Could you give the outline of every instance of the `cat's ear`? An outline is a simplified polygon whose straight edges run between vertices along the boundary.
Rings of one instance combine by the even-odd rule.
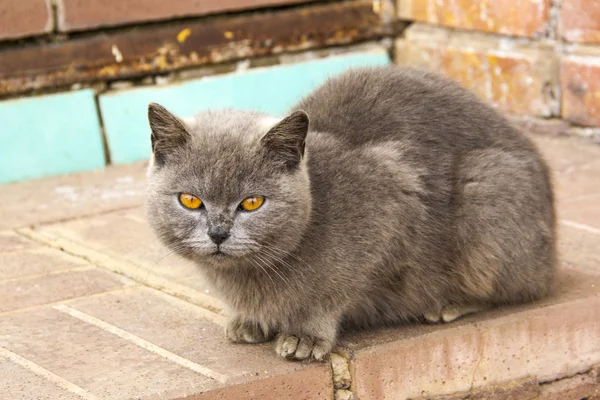
[[[268,154],[273,157],[278,161],[283,163],[286,168],[290,170],[297,168],[304,155],[306,134],[308,133],[309,122],[309,118],[305,111],[296,111],[282,120],[270,129],[268,133],[260,140],[267,149]]]
[[[178,118],[172,114],[159,104],[155,103],[150,103],[148,107],[148,118],[151,130],[151,141],[154,157],[158,165],[162,165],[171,153],[176,149],[184,145],[190,139],[190,135],[184,123]]]

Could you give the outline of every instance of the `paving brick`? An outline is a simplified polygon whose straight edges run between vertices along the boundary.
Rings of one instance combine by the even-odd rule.
[[[561,27],[562,37],[566,40],[571,42],[586,43],[600,43],[600,3],[595,0],[567,0],[562,2],[561,9]]]
[[[39,180],[34,180],[10,184],[2,185],[2,207],[0,207],[0,229],[23,227],[34,224],[53,222],[70,218],[80,217],[142,204],[146,188],[145,161],[131,165],[111,166],[98,171],[79,173],[63,176],[56,176]],[[14,239],[14,233],[9,236],[0,233],[0,251],[11,243],[27,243],[24,238]]]
[[[501,109],[519,115],[532,115],[546,117],[558,114],[559,105],[556,96],[558,85],[558,64],[552,47],[544,44],[532,45],[518,41],[479,34],[447,30],[440,28],[415,24],[406,30],[405,38],[396,41],[396,59],[398,63],[411,65],[439,72],[455,80]]]
[[[372,51],[347,54],[289,65],[252,69],[247,72],[227,74],[165,86],[148,87],[104,94],[100,98],[100,105],[112,161],[116,163],[130,162],[149,157],[150,151],[150,135],[147,120],[147,106],[149,102],[158,102],[180,116],[190,116],[201,110],[221,108],[254,109],[276,115],[283,113],[303,96],[330,76],[343,71],[352,66],[380,65],[389,63],[389,56],[385,49],[378,47]],[[280,91],[285,85],[286,91]]]
[[[0,231],[0,253],[18,250],[40,246],[35,242],[21,236],[11,231]]]
[[[38,275],[42,275],[54,272],[66,270],[82,266],[89,263],[82,260],[57,250],[45,247],[41,247],[23,251],[16,251],[4,253],[0,253],[0,281]]]
[[[162,25],[140,26],[130,30],[99,33],[74,37],[67,41],[36,45],[12,47],[0,50],[0,95],[11,94],[40,89],[86,82],[125,79],[247,58],[253,56],[261,56],[375,39],[398,34],[407,24],[393,20],[389,7],[374,8],[371,0],[320,3],[310,7],[275,10],[251,14],[233,15],[197,20],[178,21]],[[113,3],[107,9],[111,10],[122,2]]]
[[[43,34],[49,32],[53,29],[53,23],[48,1],[42,0],[3,0],[0,4],[0,40],[5,39],[11,39]]]
[[[567,120],[574,123],[587,126],[600,126],[600,52],[597,57],[569,56],[562,59],[561,68],[562,115]]]
[[[559,253],[565,268],[574,269],[580,269],[592,274],[600,275],[600,230],[596,232],[589,232],[589,225],[582,224],[574,225],[569,221],[561,221],[559,228],[559,238],[558,245]]]
[[[474,388],[533,377],[541,381],[548,381],[585,371],[600,361],[600,277],[573,271],[562,271],[559,276],[557,292],[553,297],[535,305],[496,310],[466,318],[456,323],[442,326],[414,326],[371,332],[362,332],[344,339],[352,353],[353,387],[359,399],[373,399],[429,397],[469,391]]]
[[[69,271],[13,281],[0,282],[0,312],[8,311],[51,303],[77,297],[89,295],[131,286],[132,282],[114,274],[99,269],[91,268],[81,270]]]
[[[141,267],[149,273],[157,274],[169,279],[184,279],[198,276],[197,267],[175,255],[161,244],[148,225],[145,214],[142,208],[137,208],[132,210],[127,210],[104,214],[84,219],[79,219],[47,226],[40,230],[55,236],[66,238],[74,242],[112,257]]]
[[[166,359],[102,329],[51,308],[44,308],[30,311],[14,313],[0,317],[0,346],[5,348],[67,380],[94,395],[107,399],[158,398],[181,388],[187,393],[192,393],[216,386],[215,381],[189,369]]]
[[[517,2],[510,0],[493,0],[487,1],[465,0],[440,1],[436,0],[398,0],[398,14],[400,18],[447,26],[452,28],[469,29],[502,34],[533,37],[543,35],[548,28],[550,16],[550,0],[528,0]]]
[[[104,151],[93,91],[84,90],[68,93],[11,100],[0,102],[0,118],[3,122],[0,138],[3,144],[0,148],[0,183],[36,178],[56,174],[63,174],[77,171],[97,169],[104,167]]]
[[[139,337],[226,377],[228,386],[246,384],[251,381],[264,381],[268,388],[260,390],[274,399],[285,398],[326,398],[330,393],[331,377],[328,366],[323,364],[301,364],[284,361],[275,356],[272,342],[259,345],[237,345],[229,343],[225,337],[223,327],[205,319],[206,312],[199,308],[169,296],[162,295],[151,289],[140,289],[123,293],[108,294],[99,298],[94,298],[75,300],[68,305],[134,334]],[[296,376],[302,372],[306,377],[304,382],[297,381]],[[248,388],[244,385],[237,390],[248,392]],[[218,322],[223,325],[224,319],[219,316]],[[255,392],[251,398],[261,398]],[[208,398],[219,398],[216,393],[211,396]]]
[[[216,0],[199,0],[193,1],[175,0],[168,3],[158,0],[123,0],[116,3],[111,0],[99,0],[92,2],[81,0],[58,0],[59,29],[63,31],[81,30],[86,29],[135,23],[139,22],[161,20],[202,15],[220,12],[229,12],[237,10],[301,3],[308,3],[312,0],[230,0],[225,2]]]
[[[223,309],[222,303],[216,299],[194,264],[181,259],[168,249],[162,246],[148,225],[142,208],[108,213],[84,219],[79,219],[45,226],[26,232],[57,248],[68,248],[72,253],[89,260],[95,264],[124,275],[144,284],[175,295],[218,312]]]
[[[57,386],[53,383],[35,374],[28,369],[4,359],[0,358],[0,371],[2,371],[3,376],[0,382],[0,398],[5,399],[17,400],[44,399],[80,400],[81,397],[64,389]]]
[[[600,398],[600,368],[596,368],[588,373],[575,375],[576,376],[549,383],[541,386],[541,392],[539,397],[534,400],[550,400],[581,399],[594,400]]]

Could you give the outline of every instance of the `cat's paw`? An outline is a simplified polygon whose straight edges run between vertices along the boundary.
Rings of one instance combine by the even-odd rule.
[[[257,323],[246,320],[241,317],[236,317],[230,320],[225,330],[226,335],[229,340],[235,343],[262,343],[271,340],[274,336],[267,330],[266,330]]]
[[[442,322],[447,323],[452,322],[461,317],[469,314],[478,312],[484,310],[486,307],[482,305],[453,305],[444,306],[441,311],[437,312],[434,311],[426,312],[423,315],[426,320],[431,323],[440,323]]]
[[[279,356],[290,359],[301,360],[307,360],[311,359],[319,361],[323,360],[331,351],[333,344],[331,340],[314,337],[307,335],[280,334],[276,343],[276,352]]]

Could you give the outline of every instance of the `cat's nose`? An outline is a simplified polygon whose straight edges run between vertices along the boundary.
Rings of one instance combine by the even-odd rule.
[[[229,236],[229,230],[226,229],[220,226],[211,226],[208,231],[208,235],[213,242],[218,245],[219,245],[225,241]]]

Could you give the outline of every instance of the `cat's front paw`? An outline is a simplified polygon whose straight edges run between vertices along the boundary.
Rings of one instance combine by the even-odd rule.
[[[333,344],[331,340],[313,337],[308,335],[280,334],[276,343],[276,352],[279,356],[290,359],[301,360],[313,359],[319,361],[323,360],[331,351]]]
[[[230,320],[225,330],[226,335],[229,340],[235,343],[262,343],[271,340],[274,336],[266,329],[265,329],[255,322],[246,320],[242,317],[235,317]]]

